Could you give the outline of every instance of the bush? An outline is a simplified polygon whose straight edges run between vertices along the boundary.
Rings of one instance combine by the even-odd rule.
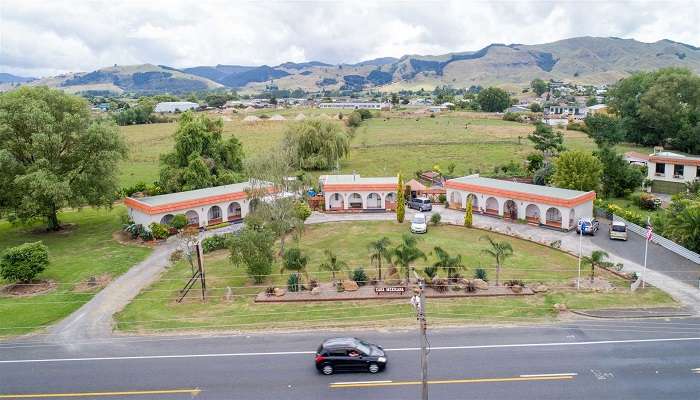
[[[265,294],[268,296],[273,296],[275,292],[275,288],[274,286],[270,286],[265,289]]]
[[[7,281],[26,283],[31,282],[37,275],[43,271],[49,263],[48,254],[48,249],[41,241],[30,243],[25,243],[21,245],[9,248],[3,253],[0,259],[0,276]]]
[[[442,204],[446,203],[447,202],[447,198],[446,195],[441,193],[438,198],[439,203]]]
[[[356,128],[360,126],[362,121],[362,117],[361,116],[358,112],[354,111],[349,116],[345,121],[346,125],[347,126],[351,128]]]
[[[373,117],[373,115],[369,110],[365,109],[359,109],[355,111],[353,111],[359,114],[362,120],[364,120],[369,119]]]
[[[300,290],[301,284],[300,285],[301,280],[299,274],[297,273],[293,273],[289,275],[287,282],[287,286],[289,291],[292,292],[297,292]]]
[[[180,230],[187,226],[187,219],[185,215],[183,214],[175,214],[169,225],[174,228],[178,230]]]
[[[503,120],[517,122],[522,122],[523,120],[522,115],[521,113],[507,112],[503,115]]]
[[[319,283],[317,279],[313,278],[311,279],[310,279],[308,283],[309,285],[309,290],[313,289],[317,287],[319,287]]]
[[[431,216],[430,220],[433,225],[438,225],[441,221],[441,214],[437,213],[433,213]]]
[[[488,282],[488,277],[487,272],[485,269],[481,268],[476,268],[474,272],[474,278],[476,279],[480,279],[486,282]]]
[[[150,241],[154,239],[153,233],[147,228],[139,224],[139,228],[138,235],[143,241]]]
[[[513,279],[514,280],[509,280],[504,282],[504,284],[506,287],[517,286],[525,287],[525,283],[521,280]]]
[[[476,286],[474,282],[470,281],[468,281],[465,285],[465,290],[467,293],[471,293],[476,291]]]
[[[651,194],[647,193],[641,193],[638,200],[638,205],[641,209],[648,210],[655,210],[659,207],[659,203],[656,198],[656,197]]]
[[[358,286],[362,286],[366,285],[369,280],[363,268],[359,267],[352,271],[352,280],[356,282]]]
[[[568,124],[567,125],[566,130],[571,130],[585,132],[587,131],[586,126],[584,123],[580,122],[572,122]]]
[[[294,211],[297,217],[298,218],[302,221],[306,221],[311,214],[312,213],[311,209],[307,203],[303,201],[298,201],[300,202],[296,202],[294,207]]]
[[[433,266],[426,266],[423,271],[427,278],[428,278],[431,280],[435,277],[437,276],[438,268],[439,267]]]
[[[166,239],[169,235],[169,231],[167,226],[166,225],[155,222],[154,222],[149,225],[149,228],[152,233],[154,238],[157,239]]]
[[[140,226],[132,222],[133,223],[124,224],[122,228],[123,231],[130,234],[130,238],[132,239],[136,239],[139,237],[140,227]]]
[[[433,289],[441,293],[447,292],[448,288],[449,290],[448,280],[444,278],[436,278],[432,280],[433,285]]]
[[[526,156],[527,164],[527,171],[532,174],[544,166],[544,156],[540,153],[531,153]]]
[[[223,249],[227,247],[228,241],[230,234],[224,234],[222,235],[215,235],[204,238],[201,243],[202,245],[202,249],[203,253],[208,253],[217,250]]]

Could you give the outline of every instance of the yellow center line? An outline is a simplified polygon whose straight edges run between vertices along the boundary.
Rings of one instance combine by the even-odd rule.
[[[30,399],[53,398],[87,397],[125,396],[176,394],[189,394],[196,397],[202,390],[195,388],[193,389],[180,389],[158,390],[125,391],[101,392],[87,392],[65,393],[48,393],[26,394],[0,394],[0,399]]]
[[[565,375],[563,376],[543,376],[521,377],[499,378],[482,378],[466,379],[444,380],[436,380],[428,381],[428,384],[457,384],[478,383],[501,382],[533,381],[554,380],[571,380],[575,376]],[[422,381],[399,381],[395,382],[366,382],[352,383],[332,384],[328,385],[332,388],[345,388],[368,387],[396,386],[411,385],[421,385]]]

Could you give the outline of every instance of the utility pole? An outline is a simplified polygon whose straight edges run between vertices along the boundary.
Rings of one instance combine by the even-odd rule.
[[[427,324],[425,316],[425,282],[423,278],[419,276],[414,270],[414,274],[418,281],[418,293],[414,295],[411,301],[416,310],[420,328],[420,342],[421,352],[420,352],[422,392],[421,397],[422,400],[428,400],[428,354],[427,349],[428,345],[427,338]]]

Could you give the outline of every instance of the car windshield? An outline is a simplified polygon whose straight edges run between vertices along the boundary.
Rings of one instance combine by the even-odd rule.
[[[371,349],[368,343],[360,341],[356,343],[356,346],[357,350],[358,350],[364,354],[367,355],[371,354]]]
[[[421,224],[425,223],[425,216],[421,215],[415,215],[412,222],[414,223]]]
[[[624,225],[613,225],[612,227],[612,231],[619,232],[625,232],[626,230],[626,226]]]

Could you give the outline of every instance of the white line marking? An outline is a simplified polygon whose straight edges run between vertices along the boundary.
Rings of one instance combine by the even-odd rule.
[[[344,385],[363,384],[372,384],[387,383],[391,383],[394,381],[390,380],[382,380],[378,381],[358,381],[338,382],[330,383],[330,385]]]
[[[132,356],[97,357],[75,358],[35,359],[0,360],[0,364],[26,363],[66,362],[89,361],[133,360],[156,359],[206,358],[223,357],[267,356],[288,355],[310,355],[316,353],[312,351],[290,351],[286,352],[262,352],[240,353],[220,353],[198,354],[156,355]],[[432,347],[430,351],[445,350],[465,350],[480,349],[534,347],[547,347],[568,346],[591,345],[624,344],[666,342],[695,341],[700,341],[700,337],[687,337],[683,338],[634,339],[626,340],[619,340],[572,342],[534,343],[516,344],[488,345],[458,346],[452,346]],[[386,349],[388,352],[399,351],[416,351],[421,350],[417,347]]]
[[[579,374],[575,373],[551,373],[549,374],[526,374],[520,375],[518,376],[524,378],[539,377],[547,377],[568,376],[576,376]]]

